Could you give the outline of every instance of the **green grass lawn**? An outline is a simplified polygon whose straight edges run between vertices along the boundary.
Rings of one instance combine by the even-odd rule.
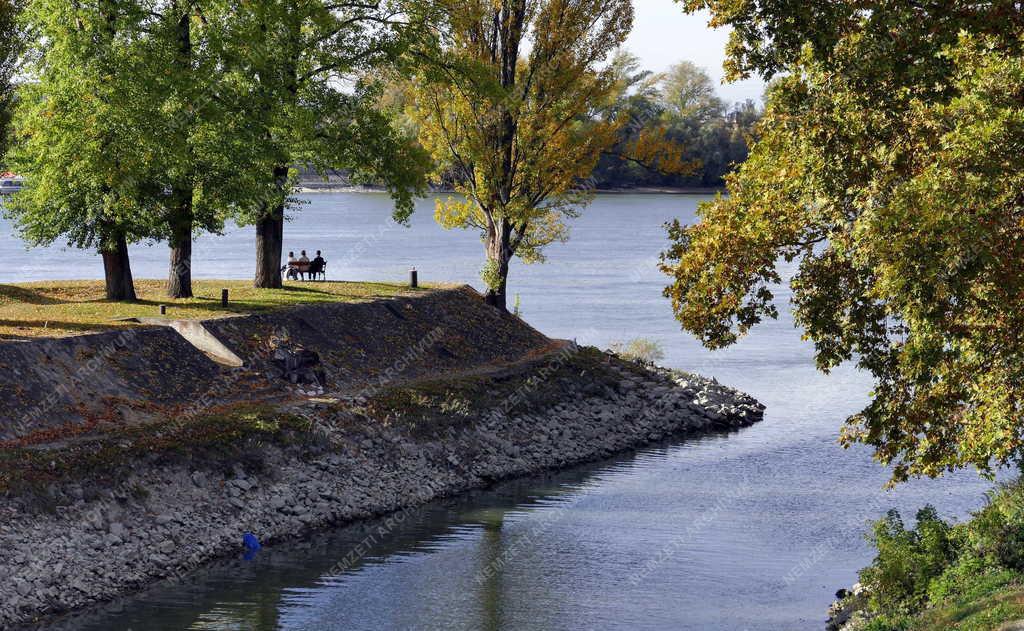
[[[410,294],[424,290],[412,290],[403,285],[359,282],[288,282],[282,290],[254,289],[251,281],[198,280],[193,282],[194,298],[174,301],[165,297],[163,280],[136,280],[137,303],[106,301],[103,281],[54,281],[0,285],[0,340],[39,337],[60,337],[139,325],[117,320],[121,318],[160,317],[159,305],[168,305],[167,317],[179,319],[202,319],[256,312],[297,305],[333,302],[356,302]],[[230,291],[230,303],[226,309],[221,306],[220,298],[223,287]]]
[[[912,631],[928,631],[940,629],[952,631],[994,631],[1005,623],[1024,619],[1024,587],[1007,573],[977,578],[977,586],[968,593],[947,603],[924,612],[911,626]]]

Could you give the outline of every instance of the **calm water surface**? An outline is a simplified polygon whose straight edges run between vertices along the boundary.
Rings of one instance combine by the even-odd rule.
[[[574,226],[570,243],[553,246],[546,266],[515,266],[510,280],[526,318],[545,334],[602,346],[636,337],[657,338],[665,348],[667,365],[700,372],[753,394],[768,406],[765,422],[741,432],[667,443],[596,465],[514,483],[403,514],[400,523],[372,522],[317,535],[313,541],[267,548],[255,561],[230,561],[196,573],[183,585],[162,585],[124,603],[68,623],[72,629],[722,629],[822,629],[825,610],[836,588],[850,584],[872,555],[863,539],[866,524],[893,506],[908,512],[929,501],[951,518],[980,507],[987,485],[971,473],[910,483],[891,493],[881,489],[888,476],[863,449],[844,451],[835,443],[842,420],[867,402],[870,379],[849,368],[825,377],[814,370],[809,348],[787,317],[768,323],[730,350],[710,354],[677,328],[661,290],[665,282],[654,266],[665,243],[662,223],[676,216],[691,221],[702,196],[601,196]],[[409,229],[388,222],[388,199],[382,195],[326,194],[313,196],[286,227],[285,249],[324,250],[332,279],[401,280],[414,265],[424,280],[479,283],[482,247],[474,233],[441,231],[432,221],[432,201],[423,201]],[[67,277],[102,277],[96,256],[55,248],[26,252],[6,224],[0,224],[0,282]],[[222,236],[200,238],[195,249],[195,276],[202,278],[251,278],[254,237],[251,229],[232,229]],[[132,249],[135,277],[164,277],[167,251],[160,245]],[[787,289],[777,294],[786,315]]]

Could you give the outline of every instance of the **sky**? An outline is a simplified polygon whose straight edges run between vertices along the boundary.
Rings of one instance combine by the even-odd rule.
[[[724,29],[712,29],[706,25],[710,16],[706,13],[686,14],[679,3],[672,0],[634,0],[635,12],[635,27],[624,48],[641,58],[646,69],[656,72],[664,71],[679,61],[688,60],[704,68],[719,85],[724,75],[722,68],[728,31]],[[759,102],[765,85],[759,80],[754,79],[719,86],[719,93],[722,98],[730,102],[752,99]]]

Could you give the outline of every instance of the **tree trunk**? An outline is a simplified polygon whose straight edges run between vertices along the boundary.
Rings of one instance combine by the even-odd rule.
[[[511,234],[511,228],[506,221],[502,221],[495,232],[488,235],[486,248],[489,265],[494,266],[494,277],[487,280],[489,285],[485,298],[486,303],[504,312],[508,312],[507,303],[507,283],[510,261],[513,255],[512,246],[510,242]]]
[[[282,261],[284,215],[284,199],[287,193],[286,188],[287,184],[288,168],[284,166],[279,166],[274,168],[274,177],[279,191],[280,199],[256,224],[256,274],[253,287],[260,288],[282,288],[282,276],[281,271]]]
[[[489,287],[485,296],[485,303],[504,312],[508,312],[507,303],[507,288],[508,260],[503,263],[499,260],[497,262],[500,281],[496,287]]]
[[[179,180],[178,184],[173,185],[173,199],[176,203],[168,219],[170,234],[170,267],[166,291],[169,298],[189,298],[193,296],[191,277],[192,253],[192,233],[194,225],[194,211],[193,204],[194,192],[193,185],[186,180]],[[189,74],[193,73],[192,62],[192,39],[191,35],[192,9],[191,4],[184,0],[173,0],[172,9],[178,16],[178,40],[177,63],[181,72]],[[186,119],[186,129],[191,129],[194,122],[191,114]],[[189,157],[193,154],[191,144],[187,142]]]
[[[127,301],[136,301],[137,297],[134,288],[126,238],[122,233],[110,238],[110,240],[101,247],[101,254],[103,262],[105,275],[106,298],[110,300]]]
[[[257,236],[256,241],[257,271],[254,284],[255,288],[282,288],[282,275],[281,271],[282,261],[283,233],[284,218],[283,207],[279,207],[257,222],[256,227]]]
[[[171,234],[170,241],[170,269],[167,287],[167,295],[171,298],[189,298],[193,296],[191,272],[192,238],[193,223],[192,202],[190,194],[183,194],[179,205],[170,221]]]

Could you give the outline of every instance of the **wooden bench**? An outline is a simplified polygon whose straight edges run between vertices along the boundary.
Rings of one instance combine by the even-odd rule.
[[[326,273],[327,263],[325,261],[321,269],[315,273],[311,273],[310,270],[312,266],[312,262],[300,262],[287,264],[282,270],[286,277],[293,270],[301,275],[309,275],[309,280],[315,280],[319,277],[326,282]]]

